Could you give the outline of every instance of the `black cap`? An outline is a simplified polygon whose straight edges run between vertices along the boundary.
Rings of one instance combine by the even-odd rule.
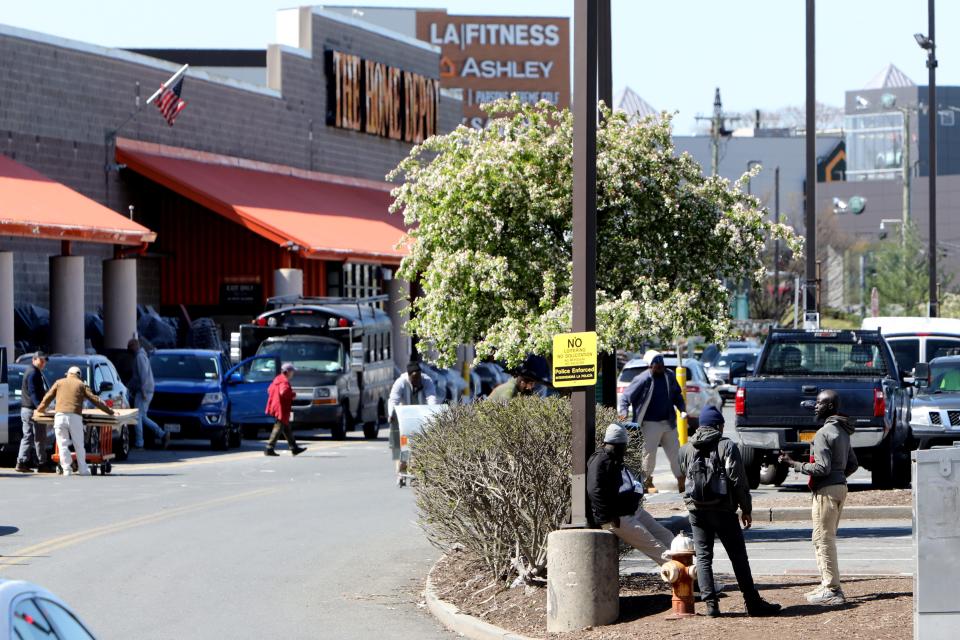
[[[420,362],[416,360],[413,360],[407,363],[407,373],[420,372],[421,370]]]

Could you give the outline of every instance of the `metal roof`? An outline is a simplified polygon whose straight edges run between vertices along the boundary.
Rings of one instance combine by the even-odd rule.
[[[862,89],[876,89],[893,88],[916,87],[916,83],[897,67],[891,63],[886,66],[871,79]]]

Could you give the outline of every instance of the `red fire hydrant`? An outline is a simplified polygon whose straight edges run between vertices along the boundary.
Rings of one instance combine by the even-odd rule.
[[[663,554],[669,560],[661,566],[661,578],[666,582],[672,585],[673,596],[672,601],[672,613],[666,618],[671,619],[679,619],[695,615],[694,582],[697,578],[697,569],[693,559],[695,555],[693,541],[682,532],[674,539],[670,550]]]

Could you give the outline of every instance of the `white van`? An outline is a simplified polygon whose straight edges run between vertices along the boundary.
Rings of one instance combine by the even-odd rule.
[[[892,349],[899,369],[902,373],[911,374],[917,362],[927,362],[936,357],[948,355],[960,355],[960,319],[919,317],[868,317],[863,320],[861,328],[865,330],[880,330]]]

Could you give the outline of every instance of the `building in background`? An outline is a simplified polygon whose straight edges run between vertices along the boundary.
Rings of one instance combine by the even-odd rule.
[[[523,102],[534,103],[544,100],[564,108],[570,105],[570,61],[569,18],[536,17],[450,15],[444,10],[329,6],[326,11],[336,12],[414,37],[439,47],[441,52],[439,73],[442,88],[462,98],[464,107],[464,123],[474,127],[483,127],[487,118],[480,105],[517,94]]]

